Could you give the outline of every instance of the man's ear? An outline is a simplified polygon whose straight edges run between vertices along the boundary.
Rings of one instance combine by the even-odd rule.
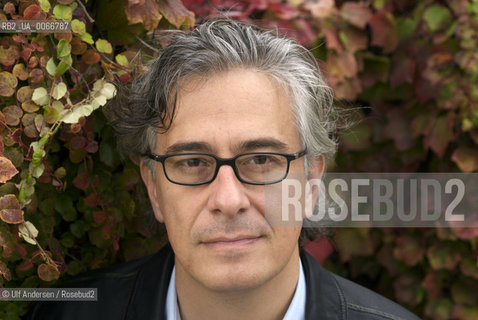
[[[319,185],[319,181],[322,177],[324,173],[325,167],[325,159],[322,155],[312,159],[308,164],[308,174],[307,179],[311,188],[309,190],[311,191],[305,196],[309,198],[306,202],[312,204],[312,207],[307,207],[304,215],[308,218],[313,215],[314,207],[318,200],[320,191]]]
[[[157,189],[156,182],[149,167],[145,165],[145,164],[141,159],[140,166],[140,170],[142,179],[147,189],[150,200],[156,219],[160,222],[165,222],[159,206],[158,197],[158,193]]]

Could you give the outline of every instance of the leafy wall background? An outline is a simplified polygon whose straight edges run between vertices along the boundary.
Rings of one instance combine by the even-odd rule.
[[[370,0],[366,1],[314,0],[247,0],[238,1],[198,0],[125,0],[73,1],[24,0],[0,2],[0,20],[72,20],[72,33],[1,34],[0,43],[0,235],[0,287],[30,287],[53,286],[60,279],[119,261],[128,260],[154,252],[166,242],[163,229],[152,221],[134,158],[121,162],[116,151],[112,134],[100,109],[116,93],[110,82],[116,77],[126,84],[143,68],[141,63],[154,57],[162,40],[155,30],[169,28],[188,28],[207,18],[227,17],[253,23],[295,38],[312,50],[339,100],[346,99],[352,107],[360,107],[359,124],[341,135],[341,150],[330,169],[344,171],[389,172],[478,172],[478,0]],[[309,244],[307,249],[329,268],[400,302],[425,319],[478,319],[478,229],[338,229],[334,244],[323,240]],[[0,319],[18,319],[27,312],[27,302],[0,302]]]

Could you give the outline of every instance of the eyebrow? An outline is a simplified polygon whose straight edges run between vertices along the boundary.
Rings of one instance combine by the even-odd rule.
[[[196,152],[213,153],[213,148],[209,143],[197,141],[193,141],[191,142],[182,142],[176,143],[170,146],[166,149],[166,154],[169,154],[185,152]]]
[[[281,151],[283,152],[288,150],[288,145],[280,140],[273,138],[262,138],[258,139],[247,140],[240,143],[234,147],[234,151],[237,153],[249,152],[254,150],[267,148],[276,151]]]
[[[254,150],[267,148],[276,151],[287,151],[288,147],[286,143],[274,138],[261,138],[257,139],[254,139],[243,141],[239,143],[233,147],[233,151],[237,154],[241,153],[254,151]],[[193,141],[189,142],[179,142],[167,147],[166,154],[172,154],[186,152],[194,152],[215,153],[215,148],[210,144],[206,142],[198,141]]]

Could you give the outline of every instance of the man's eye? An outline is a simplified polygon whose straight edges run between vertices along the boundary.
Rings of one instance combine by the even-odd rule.
[[[269,163],[273,160],[270,156],[262,155],[258,155],[251,158],[250,161],[253,164],[260,165],[264,165]]]
[[[191,158],[189,159],[185,159],[181,160],[178,164],[179,166],[192,167],[190,168],[197,167],[207,166],[209,165],[208,162],[203,159],[199,158]]]

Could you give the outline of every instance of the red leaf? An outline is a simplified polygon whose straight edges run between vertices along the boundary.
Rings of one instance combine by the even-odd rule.
[[[101,58],[100,54],[95,50],[93,49],[88,49],[83,55],[81,60],[86,64],[95,64],[99,62]]]
[[[344,77],[349,78],[353,78],[357,75],[358,71],[358,67],[357,62],[353,54],[349,52],[343,51],[343,52],[336,54],[329,52],[327,60],[327,64],[331,73],[338,75],[342,80]]]
[[[455,162],[462,172],[472,172],[478,170],[478,152],[475,148],[471,148],[463,146],[460,146],[453,152],[452,159]]]
[[[383,47],[384,52],[387,53],[391,52],[397,47],[399,40],[399,36],[397,28],[394,20],[392,15],[384,11],[382,11],[375,14],[370,18],[369,22],[372,32],[372,39],[371,44],[377,46]]]
[[[433,272],[428,273],[425,278],[422,282],[423,287],[427,293],[429,299],[434,299],[440,296],[440,294],[442,290],[443,282],[445,273],[439,272],[435,272],[431,271]]]
[[[397,150],[401,151],[405,151],[411,148],[414,144],[414,139],[412,135],[412,131],[410,129],[410,122],[405,113],[401,108],[396,108],[388,110],[387,115],[388,123],[383,132],[385,136],[394,140]]]
[[[157,3],[160,11],[168,21],[172,24],[177,28],[180,28],[185,22],[187,26],[195,26],[195,20],[194,13],[190,11],[184,6],[180,0],[166,0],[164,1],[158,1]],[[283,6],[280,7],[283,9]]]
[[[11,281],[11,274],[9,269],[5,263],[1,261],[0,262],[0,273],[3,277],[5,279],[8,281]]]
[[[56,280],[58,279],[60,274],[56,266],[54,266],[50,264],[42,264],[40,265],[39,265],[37,270],[39,278],[43,280],[48,282],[49,281]]]
[[[86,190],[90,185],[90,180],[89,176],[87,172],[84,172],[79,174],[74,178],[73,183],[75,187],[81,190]]]
[[[413,83],[413,77],[415,72],[416,66],[416,62],[408,57],[394,57],[392,65],[392,69],[390,77],[391,86],[395,88],[404,83]]]
[[[12,140],[17,143],[19,143],[21,142],[21,138],[22,130],[20,127],[13,132],[8,135],[8,137]]]
[[[321,264],[323,264],[326,258],[330,256],[333,253],[334,249],[332,245],[330,243],[326,238],[321,238],[315,241],[311,242],[310,242],[306,245],[305,250],[310,254]]]
[[[119,78],[122,83],[128,83],[132,81],[132,77],[130,73],[124,73],[126,74],[122,74]]]
[[[38,58],[36,56],[32,56],[29,60],[27,65],[29,69],[30,68],[32,69],[35,68],[38,64]]]
[[[341,9],[341,14],[343,18],[351,24],[361,29],[364,29],[368,21],[372,15],[372,13],[370,9],[366,7],[364,3],[345,2]]]
[[[4,183],[11,179],[13,177],[18,173],[18,171],[9,159],[3,156],[0,156],[0,183]]]
[[[3,156],[4,154],[4,145],[3,138],[4,137],[0,136],[0,156]]]
[[[89,195],[84,199],[85,204],[90,207],[95,207],[99,205],[100,203],[100,197],[98,193],[93,193]]]
[[[88,153],[96,153],[98,150],[99,149],[98,144],[96,141],[89,141],[85,149]]]
[[[426,148],[432,149],[439,157],[443,156],[447,147],[450,142],[454,140],[453,128],[453,124],[455,115],[452,111],[447,115],[438,117],[435,122],[429,135],[425,138],[424,143]]]
[[[17,273],[22,272],[24,272],[30,270],[34,266],[31,260],[32,259],[30,259],[24,260],[24,261],[15,267],[17,268],[15,269]]]
[[[327,48],[337,50],[335,51],[340,52],[344,49],[343,48],[338,38],[338,31],[336,27],[332,29],[326,28],[328,27],[323,27],[322,30],[323,34],[325,35]]]
[[[404,274],[397,279],[394,283],[395,295],[398,301],[407,303],[413,306],[417,305],[421,301],[421,296],[418,289],[419,285],[419,279],[416,275],[410,274]]]
[[[72,150],[77,150],[82,149],[86,146],[87,142],[87,140],[85,137],[77,135],[75,135],[70,141],[70,146]]]
[[[129,0],[125,10],[126,15],[130,25],[131,24],[142,23],[145,29],[150,30],[156,29],[160,20],[161,20],[162,16],[159,11],[158,4],[155,0],[143,0],[139,1],[135,0]],[[166,6],[169,4],[165,4],[162,6]]]
[[[107,218],[107,214],[103,211],[95,211],[93,214],[94,221],[99,224],[103,223],[106,219]]]
[[[18,224],[24,222],[23,217],[23,211],[19,209],[4,209],[0,211],[0,219],[7,223],[12,224]]]
[[[25,20],[42,20],[46,19],[46,15],[40,7],[32,4],[32,5],[29,6],[24,10],[23,15]]]

